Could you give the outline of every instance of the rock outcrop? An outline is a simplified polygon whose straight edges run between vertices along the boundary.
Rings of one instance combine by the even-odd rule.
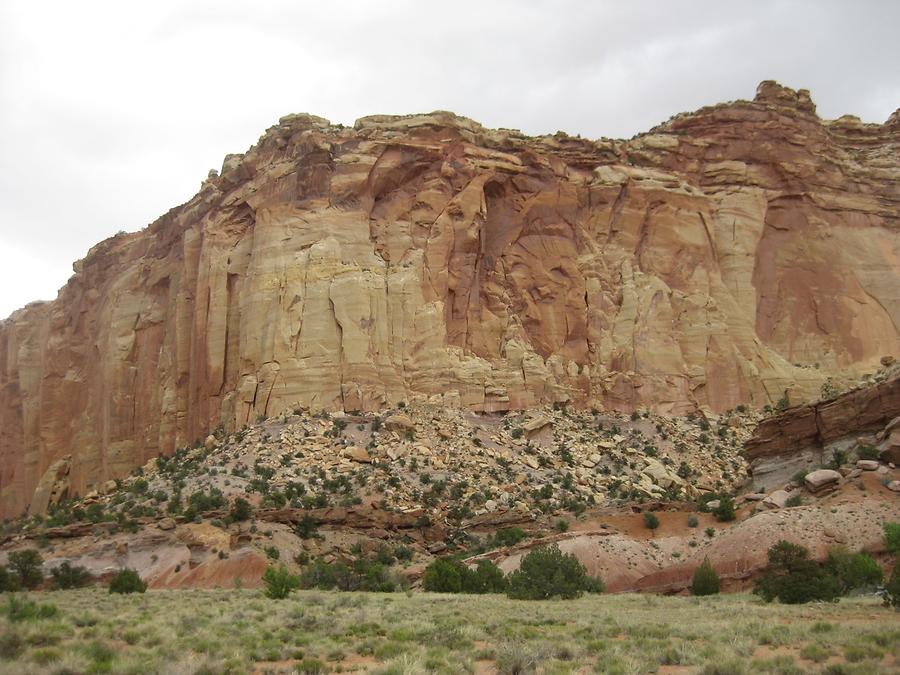
[[[212,172],[196,196],[138,233],[118,235],[92,248],[54,302],[28,305],[0,324],[0,510],[8,515],[22,512],[49,465],[70,453],[69,492],[83,494],[159,454],[206,437],[218,424],[230,428],[298,406],[365,410],[419,398],[489,412],[564,401],[627,410],[644,406],[665,413],[813,399],[827,376],[853,378],[900,349],[900,125],[896,114],[884,125],[818,118],[809,95],[766,82],[754,98],[683,114],[630,141],[580,139],[561,134],[534,138],[509,130],[492,130],[450,113],[362,118],[350,129],[310,115],[285,116],[244,155],[228,155],[219,174]]]
[[[892,420],[900,418],[900,371],[880,382],[849,391],[831,399],[795,407],[760,422],[752,437],[745,444],[745,451],[756,485],[775,485],[786,480],[798,471],[819,466],[832,457],[833,450],[846,450],[861,443],[877,445],[883,461],[892,461]],[[900,448],[900,434],[897,435],[897,447]]]

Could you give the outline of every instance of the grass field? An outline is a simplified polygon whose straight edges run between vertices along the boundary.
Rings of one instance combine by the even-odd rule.
[[[0,625],[0,673],[286,673],[353,672],[398,673],[797,673],[801,672],[860,673],[897,672],[900,655],[900,615],[871,598],[844,599],[840,603],[799,606],[767,605],[750,595],[720,595],[701,599],[644,595],[590,595],[576,601],[527,602],[491,596],[298,592],[285,601],[267,600],[259,590],[182,590],[118,596],[98,588],[28,594],[28,599],[57,607],[55,616],[11,621],[7,609]]]

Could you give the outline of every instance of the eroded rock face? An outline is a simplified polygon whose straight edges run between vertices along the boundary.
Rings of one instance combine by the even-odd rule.
[[[890,421],[900,415],[900,371],[880,382],[849,391],[832,399],[795,407],[760,422],[752,437],[745,444],[745,455],[750,463],[755,485],[773,485],[788,480],[795,472],[820,465],[830,458],[830,449],[846,450],[846,440],[878,430],[885,438],[880,447],[883,461],[892,461],[883,452],[890,442]]]
[[[368,410],[418,397],[490,412],[559,401],[677,413],[704,406],[714,409],[815,398],[826,374],[852,376],[900,350],[900,230],[898,220],[900,128],[894,116],[884,125],[864,124],[853,118],[822,122],[807,94],[764,82],[753,101],[739,101],[683,114],[630,141],[590,141],[561,134],[533,139],[510,130],[491,130],[449,113],[360,119],[351,130],[309,115],[286,116],[244,155],[231,155],[194,198],[138,233],[114,237],[93,247],[55,302],[30,305],[0,324],[0,506],[6,515],[22,512],[47,466],[71,453],[70,492],[83,494],[159,454],[204,437],[220,423],[229,428],[297,406]]]

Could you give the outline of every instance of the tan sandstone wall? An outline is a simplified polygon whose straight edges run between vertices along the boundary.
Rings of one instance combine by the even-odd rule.
[[[348,129],[308,115],[286,116],[244,155],[230,155],[194,198],[138,233],[116,236],[92,248],[54,302],[30,305],[0,324],[0,508],[7,516],[25,509],[47,468],[69,454],[69,467],[53,467],[80,494],[222,424],[230,428],[297,406],[371,410],[417,397],[488,412],[521,408],[550,401],[677,413],[704,406],[716,410],[775,402],[787,392],[792,403],[815,398],[826,375],[854,376],[898,349],[900,317],[900,115],[879,126],[848,118],[820,121],[807,94],[763,82],[755,100],[724,104],[681,115],[630,141],[591,141],[559,134],[534,138],[509,130],[490,130],[451,113],[362,119]]]

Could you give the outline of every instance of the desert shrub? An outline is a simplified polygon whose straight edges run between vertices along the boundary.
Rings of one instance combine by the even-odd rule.
[[[51,570],[52,585],[54,589],[69,589],[81,587],[87,585],[90,580],[90,575],[86,568],[82,566],[73,566],[69,561],[65,561]]]
[[[134,593],[143,593],[147,590],[147,585],[140,577],[137,571],[129,568],[124,568],[117,573],[111,580],[109,586],[109,593],[127,594]]]
[[[602,581],[588,576],[584,567],[574,555],[562,553],[557,545],[535,548],[524,556],[518,569],[508,576],[509,588],[506,594],[512,599],[543,599],[556,598],[569,599],[579,597],[584,591],[599,592],[603,590]]]
[[[8,557],[8,562],[10,571],[15,574],[20,587],[28,589],[33,589],[40,585],[43,580],[43,573],[41,568],[43,561],[41,556],[37,549],[27,549],[11,552]]]
[[[308,514],[304,514],[296,524],[294,528],[295,534],[302,539],[309,539],[314,537],[318,534],[316,518]]]
[[[891,553],[900,553],[900,523],[894,522],[885,522],[883,526],[884,532],[884,542],[886,550]]]
[[[0,592],[16,591],[20,589],[18,578],[16,574],[12,572],[4,565],[0,565]]]
[[[342,561],[328,563],[321,559],[316,559],[303,570],[299,578],[300,587],[327,590],[335,589],[343,591],[395,592],[406,584],[398,575],[392,575],[388,566],[376,560],[359,558],[348,564]]]
[[[879,452],[873,445],[864,444],[857,447],[856,452],[858,459],[863,460],[879,460]]]
[[[719,593],[720,587],[720,581],[718,576],[708,559],[705,557],[703,562],[695,571],[693,577],[691,590],[693,595],[698,596],[705,596]]]
[[[40,604],[23,596],[13,594],[8,597],[6,605],[2,608],[2,613],[10,622],[14,623],[24,621],[33,621],[54,618],[59,614],[59,610],[55,605],[49,604]]]
[[[794,507],[801,506],[803,503],[802,496],[799,494],[792,494],[785,502],[785,507]]]
[[[868,553],[862,552],[854,553],[843,547],[834,547],[829,550],[826,567],[831,574],[840,582],[842,595],[855,590],[861,590],[873,588],[881,583],[883,576],[881,569]]]
[[[695,528],[699,525],[699,521],[696,515],[692,514],[688,516],[687,523],[688,527]]]
[[[277,567],[272,566],[268,567],[262,577],[263,582],[265,587],[264,592],[267,597],[273,599],[281,599],[285,598],[294,590],[300,586],[300,578],[290,573],[286,567],[282,564]]]
[[[808,557],[808,550],[804,547],[781,540],[768,550],[768,565],[755,584],[754,592],[768,602],[777,599],[781,602],[789,604],[796,604],[819,600],[833,600],[839,596],[841,591],[840,582],[827,570]]]
[[[402,544],[399,544],[394,547],[393,554],[399,562],[411,562],[414,553],[412,549]]]
[[[472,593],[477,594],[506,592],[507,587],[507,581],[502,572],[493,562],[485,559],[479,561],[475,569],[471,569],[458,559],[447,557],[434,561],[426,568],[423,578],[423,589],[430,592],[461,593]]]
[[[733,499],[730,496],[724,495],[720,499],[720,504],[712,512],[717,521],[724,522],[733,521],[736,517]]]
[[[25,648],[25,642],[19,632],[14,629],[6,628],[0,635],[0,658],[10,660],[18,658]]]
[[[900,560],[895,565],[891,575],[889,579],[885,585],[883,594],[885,605],[900,608]]]
[[[463,592],[464,578],[467,572],[467,568],[461,561],[450,558],[440,558],[428,565],[423,576],[422,586],[424,590],[430,592],[459,593]]]
[[[464,586],[464,592],[480,594],[489,593],[502,593],[506,591],[508,583],[499,567],[490,560],[483,559],[479,561],[474,570],[467,570]]]
[[[498,530],[491,541],[494,548],[513,546],[526,538],[526,533],[520,527],[511,527]]]
[[[252,508],[249,502],[246,499],[238,497],[233,503],[228,516],[228,520],[231,522],[242,522],[250,519],[252,512]]]
[[[654,530],[658,528],[660,523],[658,517],[653,513],[648,511],[643,513],[643,518],[645,526],[649,529]]]

